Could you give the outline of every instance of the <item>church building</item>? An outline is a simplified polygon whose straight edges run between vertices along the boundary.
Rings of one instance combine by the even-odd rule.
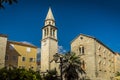
[[[115,60],[116,53],[114,52],[108,47],[100,41],[97,39],[91,36],[85,35],[86,34],[81,34],[76,37],[76,38],[72,40],[71,45],[71,51],[76,53],[77,56],[80,56],[82,63],[82,68],[85,70],[86,74],[81,76],[84,78],[82,79],[93,80],[113,80],[113,79],[115,76],[116,71]],[[55,21],[51,8],[49,8],[44,24],[44,28],[43,26],[42,31],[41,50],[41,71],[42,73],[46,73],[49,69],[50,70],[54,69],[59,66],[54,62],[51,63],[52,58],[53,60],[53,55],[56,53],[58,53],[58,46],[57,31],[57,27],[55,25]]]

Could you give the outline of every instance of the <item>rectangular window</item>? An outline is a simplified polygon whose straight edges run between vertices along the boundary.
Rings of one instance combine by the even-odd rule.
[[[5,58],[5,60],[8,60],[8,55],[6,55]]]
[[[27,59],[24,57],[22,57],[22,61],[25,61]]]
[[[85,47],[81,46],[79,48],[79,53],[80,55],[84,54],[84,48]]]
[[[36,60],[34,58],[30,58],[29,60],[30,62],[34,62]]]

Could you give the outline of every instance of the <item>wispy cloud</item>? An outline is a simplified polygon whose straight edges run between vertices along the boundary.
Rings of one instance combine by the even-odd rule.
[[[35,45],[30,42],[24,41],[20,41],[25,44],[33,45]]]
[[[66,53],[66,50],[62,47],[64,46],[58,46],[58,53]]]

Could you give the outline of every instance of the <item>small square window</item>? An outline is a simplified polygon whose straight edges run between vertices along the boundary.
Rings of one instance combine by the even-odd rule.
[[[22,57],[22,61],[25,61],[27,59],[24,57]]]
[[[28,47],[27,50],[27,52],[30,52],[31,50],[32,49]]]
[[[83,38],[84,37],[80,37],[81,41]]]
[[[28,59],[31,61],[29,62],[34,62],[36,60],[33,58]]]

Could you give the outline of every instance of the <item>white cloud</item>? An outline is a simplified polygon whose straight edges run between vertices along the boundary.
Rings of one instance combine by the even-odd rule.
[[[66,53],[66,50],[62,47],[64,46],[58,46],[58,53]]]
[[[37,53],[40,53],[41,52],[41,48],[37,48]]]
[[[20,41],[25,44],[34,45],[32,43],[25,41]]]

